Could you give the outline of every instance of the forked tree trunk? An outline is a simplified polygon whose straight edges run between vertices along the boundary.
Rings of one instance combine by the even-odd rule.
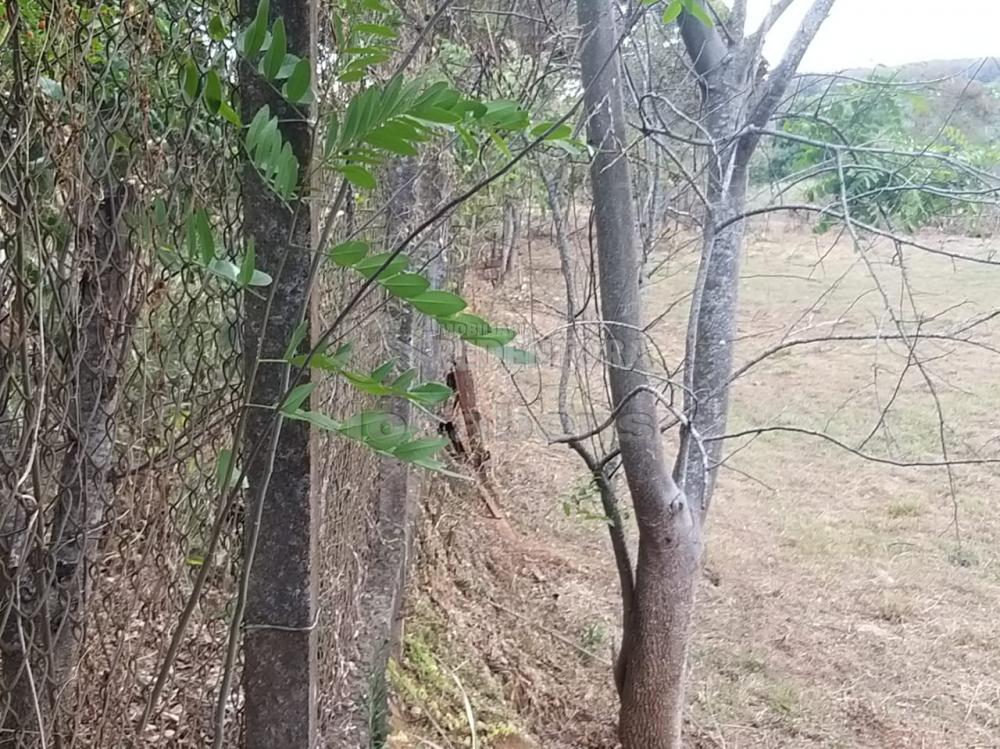
[[[608,373],[623,465],[640,533],[632,612],[624,626],[619,735],[625,749],[677,749],[681,742],[687,645],[701,545],[701,520],[680,491],[668,467],[659,431],[656,397],[648,387],[639,287],[640,261],[629,163],[626,154],[620,63],[616,52],[617,25],[610,0],[578,0],[578,14],[583,36],[581,62],[586,105],[588,142],[595,154],[591,164],[591,175]]]
[[[743,28],[731,28],[732,42],[727,46],[717,28],[707,26],[685,10],[679,18],[681,37],[703,93],[703,130],[716,145],[707,149],[704,231],[700,265],[689,318],[685,364],[685,413],[689,421],[684,427],[674,475],[691,503],[697,507],[703,521],[712,500],[718,467],[722,457],[722,440],[728,420],[729,386],[735,345],[740,266],[746,228],[740,218],[746,211],[749,165],[760,139],[755,130],[769,124],[804,54],[830,10],[835,0],[814,0],[786,52],[785,57],[768,78],[758,76],[765,34],[780,13],[773,9],[756,32],[745,36]]]

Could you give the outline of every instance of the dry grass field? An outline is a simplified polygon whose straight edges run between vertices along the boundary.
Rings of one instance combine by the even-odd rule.
[[[1000,458],[1000,320],[979,324],[957,341],[946,336],[1000,305],[1000,269],[907,249],[900,267],[888,240],[856,253],[849,238],[786,221],[753,225],[744,267],[737,367],[786,340],[879,336],[883,339],[827,341],[790,347],[744,372],[733,388],[732,432],[785,426],[827,434],[844,445],[803,432],[771,431],[731,440],[708,526],[708,557],[692,644],[689,747],[925,747],[935,749],[1000,746],[1000,465],[908,466],[942,461],[942,438],[951,459]],[[395,747],[470,746],[473,722],[480,747],[613,747],[615,698],[608,664],[619,633],[617,584],[606,534],[579,458],[549,439],[560,432],[555,415],[560,352],[543,344],[540,364],[511,378],[487,359],[475,360],[486,421],[493,476],[510,526],[487,519],[474,490],[441,486],[425,508],[422,567],[410,598],[405,658],[394,674]],[[498,290],[481,281],[467,292],[476,310],[541,337],[559,329],[565,303],[558,259],[546,239],[537,239],[521,253],[522,266]],[[653,338],[672,368],[680,361],[693,263],[685,252],[654,258],[645,294]],[[994,241],[927,234],[920,241],[943,251],[988,259]],[[910,346],[896,336],[886,299],[908,332],[942,336]],[[579,275],[588,263],[580,246]],[[882,461],[864,460],[843,445]]]

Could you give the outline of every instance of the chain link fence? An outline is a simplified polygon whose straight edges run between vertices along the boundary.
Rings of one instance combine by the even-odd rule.
[[[192,211],[203,210],[219,260],[236,260],[241,240],[238,132],[204,116],[202,100],[186,91],[185,60],[227,53],[211,36],[212,7],[194,2],[79,4],[8,1],[0,23],[0,479],[0,748],[210,746],[241,562],[242,501],[225,504],[219,457],[232,448],[245,390],[240,343],[242,291],[192,258]],[[321,736],[348,736],[370,718],[357,703],[357,685],[368,679],[367,666],[356,661],[360,592],[376,527],[379,462],[365,447],[316,435],[313,487],[319,493],[319,703]],[[351,338],[373,365],[385,347],[378,300],[371,300]],[[329,384],[318,389],[314,407],[340,417],[367,406],[355,390]],[[334,315],[351,288],[341,273],[322,278],[315,322]],[[243,698],[237,687],[223,712],[225,742],[239,739]]]

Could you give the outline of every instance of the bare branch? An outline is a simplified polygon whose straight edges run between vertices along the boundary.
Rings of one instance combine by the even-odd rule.
[[[835,0],[815,0],[789,45],[781,62],[769,75],[763,90],[756,98],[753,111],[747,122],[758,127],[764,126],[775,112],[799,66],[810,44],[826,19]],[[740,145],[740,161],[747,163],[755,148],[758,139],[752,135],[743,139]]]
[[[783,15],[795,0],[780,0],[772,3],[768,11],[757,30],[753,33],[753,37],[757,38],[761,38],[766,35]]]
[[[868,343],[884,341],[905,341],[906,337],[896,334],[889,335],[885,334],[844,334],[783,341],[767,349],[734,371],[729,381],[731,383],[750,370],[772,356],[786,350],[802,346],[839,343]],[[928,340],[959,343],[984,349],[1000,356],[1000,350],[986,344],[966,338],[960,337],[960,333],[922,333],[910,337],[919,340]],[[991,315],[1000,317],[1000,309]]]
[[[730,22],[731,32],[735,35],[737,39],[743,39],[746,29],[747,0],[734,0],[730,15]]]
[[[938,460],[899,460],[876,455],[856,449],[839,439],[819,430],[792,426],[769,426],[746,429],[714,438],[706,438],[704,442],[726,441],[750,436],[754,437],[769,433],[789,433],[809,436],[824,440],[851,454],[870,462],[907,468],[935,468],[951,466],[991,465],[1000,464],[1000,458],[965,458]]]

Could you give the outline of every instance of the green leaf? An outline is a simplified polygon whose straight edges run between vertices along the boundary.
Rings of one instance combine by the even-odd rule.
[[[286,53],[284,57],[280,68],[276,76],[277,79],[283,80],[289,78],[292,74],[295,68],[302,59],[294,54]]]
[[[433,382],[427,382],[416,386],[408,390],[406,397],[425,405],[430,405],[446,401],[452,394],[452,390],[447,386],[441,383]]]
[[[218,113],[222,102],[222,90],[221,81],[218,74],[215,70],[209,70],[205,78],[205,83],[202,95],[207,108],[213,114]]]
[[[683,0],[685,4],[685,8],[689,13],[700,21],[705,25],[709,27],[715,26],[712,18],[705,9],[700,0]]]
[[[253,278],[255,267],[255,245],[252,237],[249,238],[246,254],[241,262],[238,278],[238,282],[240,286],[244,287],[248,286]]]
[[[223,101],[220,105],[218,113],[221,116],[231,124],[238,128],[242,128],[242,122],[237,112],[227,102]]]
[[[409,368],[401,374],[391,383],[391,387],[397,390],[406,391],[415,379],[417,374],[416,368]]]
[[[460,114],[469,113],[473,118],[478,120],[489,111],[486,105],[478,101],[470,99],[459,100],[452,108],[455,112]]]
[[[330,252],[330,259],[339,266],[346,268],[356,263],[368,254],[368,245],[356,239],[349,242],[342,242],[335,247]]]
[[[304,339],[308,330],[308,320],[302,320],[294,330],[283,358],[290,361],[296,354],[301,343]]]
[[[200,210],[191,215],[189,226],[189,253],[192,258],[199,259],[202,264],[208,265],[216,256],[214,238],[205,210]]]
[[[342,433],[344,427],[341,423],[326,415],[315,411],[310,411],[296,410],[283,414],[287,418],[305,421],[316,427],[327,431]]]
[[[316,387],[317,383],[309,382],[295,386],[281,405],[281,410],[282,414],[286,414],[297,411]]]
[[[248,281],[245,285],[241,280],[242,268],[234,263],[226,259],[215,259],[205,265],[206,270],[211,274],[242,287],[265,287],[270,285],[273,279],[267,273],[254,269]]]
[[[409,257],[401,253],[394,256],[389,252],[368,256],[354,265],[355,270],[367,278],[372,278],[377,274],[380,279],[386,279],[403,271],[409,265]]]
[[[362,167],[353,165],[344,165],[339,168],[340,173],[350,182],[358,188],[372,190],[378,185],[373,175],[367,170]]]
[[[353,25],[352,30],[356,32],[368,34],[390,39],[395,39],[397,35],[395,31],[388,27],[383,25],[368,23],[357,23]]]
[[[482,318],[472,314],[466,313],[459,313],[453,315],[449,318],[438,320],[438,324],[443,328],[460,336],[467,339],[487,334],[492,329],[488,322]]]
[[[248,128],[245,138],[245,146],[248,152],[253,152],[264,129],[270,119],[270,108],[266,105],[256,112]]]
[[[339,244],[332,249],[330,253],[330,257],[336,265],[344,267],[353,266],[365,257],[369,250],[368,245],[364,242],[357,240],[353,240]]]
[[[462,311],[468,305],[462,298],[450,292],[431,290],[409,300],[414,307],[424,313],[436,317],[446,317]]]
[[[311,67],[309,61],[300,59],[296,64],[284,86],[284,96],[290,101],[296,103],[303,102],[310,93]]]
[[[209,22],[208,29],[210,37],[213,41],[222,41],[228,35],[228,31],[219,14],[215,14]]]
[[[335,114],[329,117],[324,143],[324,153],[328,158],[334,151],[337,144],[337,138],[339,130],[339,121]]]
[[[200,83],[200,74],[198,68],[193,59],[188,58],[184,66],[182,72],[182,89],[187,101],[192,102],[197,99]]]
[[[283,64],[287,49],[284,19],[278,18],[274,23],[271,33],[271,43],[261,62],[260,69],[263,75],[269,80],[275,80]]]
[[[306,366],[307,360],[310,367],[328,372],[340,372],[346,365],[350,357],[352,344],[348,343],[339,347],[333,355],[322,353],[316,353],[309,357],[305,354],[290,356],[287,352],[285,357],[293,366],[300,367]]]
[[[492,350],[501,360],[509,364],[520,365],[531,365],[536,363],[536,357],[530,352],[512,347],[506,346],[501,348]]]
[[[221,492],[234,486],[238,478],[238,472],[233,464],[233,452],[229,449],[223,449],[218,453],[216,464],[216,475],[217,487]]]
[[[491,130],[488,134],[490,138],[493,142],[508,159],[512,158],[512,154],[504,139],[495,131]]]
[[[384,277],[379,280],[380,284],[394,296],[404,299],[411,299],[420,295],[427,291],[430,285],[426,278],[418,274],[410,273],[398,273],[390,277]]]
[[[367,394],[378,397],[387,396],[396,394],[392,388],[382,384],[369,375],[343,370],[339,374],[357,389]]]
[[[351,70],[338,75],[338,80],[344,83],[353,83],[362,80],[366,74],[366,70]]]
[[[684,8],[684,4],[683,0],[671,0],[664,10],[662,17],[662,22],[665,24],[669,24],[677,20]]]
[[[395,365],[395,361],[390,359],[390,360],[384,363],[374,370],[372,372],[370,376],[375,382],[381,383],[391,371]]]
[[[484,335],[467,336],[466,340],[479,347],[488,348],[496,346],[504,346],[512,341],[516,336],[516,331],[508,328],[494,328]]]
[[[524,114],[516,104],[512,102],[492,102],[487,105],[487,112],[480,119],[483,124],[494,124],[499,127],[508,127],[510,123],[519,122]]]
[[[454,124],[460,122],[462,118],[453,112],[440,108],[431,106],[419,109],[414,111],[413,116],[420,120],[432,123],[447,124]]]
[[[349,419],[343,426],[341,431],[348,437],[366,442],[376,449],[384,451],[390,450],[405,441],[407,436],[407,431],[397,418],[385,412],[365,411]]]
[[[404,139],[397,137],[381,129],[368,134],[364,139],[364,141],[374,146],[402,156],[415,156],[418,152],[411,144]]]
[[[253,287],[268,287],[273,281],[272,277],[268,274],[262,271],[255,269],[252,274],[248,286]]]
[[[260,0],[254,19],[246,30],[241,36],[241,53],[248,58],[254,58],[261,49],[266,38],[269,9],[269,0]]]
[[[277,174],[275,180],[276,192],[287,199],[293,197],[298,180],[298,171],[299,165],[297,159],[292,151],[290,143],[285,142],[282,148],[277,166]]]
[[[470,151],[474,152],[478,151],[479,145],[468,129],[461,127],[456,127],[455,129],[458,133],[466,146]]]
[[[240,268],[227,259],[215,259],[205,264],[206,270],[210,273],[234,284],[238,284]]]
[[[446,439],[442,438],[422,438],[406,442],[393,449],[392,454],[399,459],[404,461],[411,462],[431,457],[436,454],[450,442]]]
[[[572,127],[564,122],[545,136],[545,140],[556,140],[568,138],[572,135]],[[540,123],[533,127],[530,134],[532,138],[537,138],[541,136],[556,124],[550,121],[546,121]]]
[[[374,88],[368,88],[352,97],[347,107],[344,117],[344,121],[340,136],[340,143],[343,148],[350,145],[356,137],[367,130],[367,113],[373,109],[373,100],[378,97],[378,90]]]

